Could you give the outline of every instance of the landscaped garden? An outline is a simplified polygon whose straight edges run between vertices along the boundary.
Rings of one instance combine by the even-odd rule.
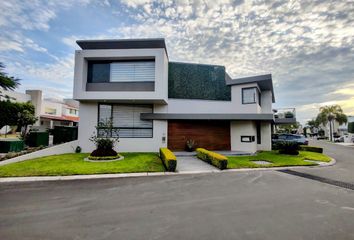
[[[228,156],[228,168],[234,169],[237,168],[253,168],[272,167],[295,166],[313,166],[317,165],[321,162],[330,162],[331,158],[321,153],[306,151],[300,151],[298,155],[281,154],[277,151],[264,151],[256,154],[257,155],[245,156]],[[305,161],[309,159],[311,161]]]
[[[159,156],[158,153],[120,153],[124,158],[123,160],[108,162],[89,162],[84,160],[90,154],[84,153],[73,153],[67,154],[49,156],[6,165],[0,167],[0,177],[31,176],[53,176],[57,175],[61,176],[70,175],[97,174],[121,173],[142,172],[164,172],[165,169]]]

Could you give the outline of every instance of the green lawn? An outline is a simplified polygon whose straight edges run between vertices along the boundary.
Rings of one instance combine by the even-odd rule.
[[[89,155],[86,153],[81,153],[79,154],[73,153],[69,154],[56,155],[34,159],[2,166],[0,168],[0,177],[31,176],[47,176],[60,175],[60,176],[71,175],[117,173],[146,172],[163,172],[165,169],[157,153],[119,153],[124,156],[124,159],[120,161],[110,162],[88,162],[83,159]]]
[[[316,163],[306,162],[305,159],[309,160],[326,162],[330,162],[331,158],[323,154],[319,153],[304,151],[300,151],[300,154],[296,156],[280,154],[276,151],[265,151],[261,152],[254,156],[228,156],[228,168],[234,169],[235,168],[253,168],[268,167],[291,166],[312,166],[317,165]],[[262,160],[267,161],[273,163],[268,165],[263,165],[257,164],[253,162],[255,160]]]

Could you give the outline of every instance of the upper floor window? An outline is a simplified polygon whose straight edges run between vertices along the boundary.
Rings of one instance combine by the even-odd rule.
[[[154,82],[155,78],[155,60],[130,60],[128,61],[90,61],[88,64],[88,82],[91,83],[118,82]]]
[[[52,115],[56,115],[56,109],[55,108],[45,107],[45,114]]]
[[[117,62],[111,63],[110,68],[110,82],[135,82],[150,81],[154,81],[155,77],[155,62],[151,61],[134,61],[132,62]]]
[[[257,101],[258,89],[256,87],[252,87],[250,88],[243,88],[242,91],[242,104],[250,104],[257,103]]]

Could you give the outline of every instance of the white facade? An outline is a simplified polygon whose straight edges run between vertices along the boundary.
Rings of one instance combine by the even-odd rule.
[[[184,99],[178,99],[168,98],[168,65],[169,63],[166,50],[163,48],[143,49],[86,49],[75,51],[74,95],[74,99],[80,101],[80,118],[78,143],[84,152],[90,152],[94,150],[95,146],[89,139],[93,134],[97,134],[95,128],[98,124],[99,104],[111,103],[112,104],[139,104],[143,103],[153,104],[153,114],[177,114],[223,114],[228,115],[232,114],[241,115],[245,114],[254,115],[272,115],[272,110],[273,94],[271,90],[263,90],[257,82],[253,82],[231,85],[231,101]],[[101,91],[87,90],[88,76],[88,65],[90,61],[118,61],[146,59],[152,57],[155,61],[155,87],[153,91],[120,91],[109,90]],[[230,123],[230,143],[232,151],[255,152],[259,150],[271,150],[271,119],[263,120],[260,117],[247,120],[228,120]],[[125,152],[158,152],[159,148],[168,146],[168,119],[155,119],[153,122],[153,133],[151,138],[120,138],[116,151]],[[255,96],[257,102],[250,104],[243,104],[242,99],[242,88],[257,88],[259,95]],[[251,137],[252,141],[248,142],[241,140],[245,137]],[[261,139],[257,141],[257,133]],[[256,130],[259,125],[259,131]]]

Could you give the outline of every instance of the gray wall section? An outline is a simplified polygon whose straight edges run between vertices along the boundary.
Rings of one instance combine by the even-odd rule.
[[[86,83],[86,91],[154,91],[155,87],[155,83],[153,82],[111,82],[109,83]]]

